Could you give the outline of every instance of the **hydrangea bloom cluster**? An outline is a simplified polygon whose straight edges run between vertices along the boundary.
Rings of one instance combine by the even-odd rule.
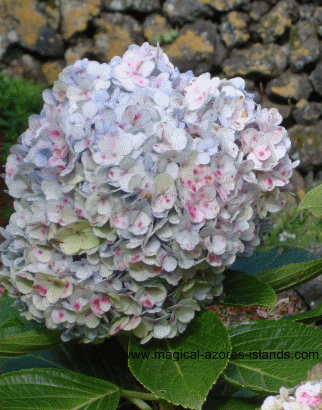
[[[209,73],[195,77],[191,71],[181,74],[160,48],[145,43],[140,47],[132,44],[124,55],[102,64],[84,59],[64,69],[52,89],[43,92],[44,106],[40,114],[29,117],[29,128],[22,134],[7,160],[5,178],[11,196],[15,198],[15,212],[3,233],[1,282],[26,311],[22,313],[26,318],[45,323],[48,328],[62,330],[62,340],[81,336],[86,343],[124,331],[131,331],[145,342],[152,338],[171,338],[183,332],[201,305],[222,294],[223,271],[234,262],[237,255],[250,255],[259,242],[260,225],[269,212],[278,212],[285,204],[285,196],[279,189],[287,185],[296,163],[292,163],[287,153],[290,143],[286,130],[279,125],[283,119],[276,109],[262,109],[253,102],[253,95],[244,91],[245,81],[239,77],[229,80],[210,77]]]
[[[322,378],[321,380],[309,381],[293,389],[287,389],[283,387],[280,390],[280,394],[277,396],[270,396],[266,398],[261,407],[261,410],[318,410],[322,409]]]

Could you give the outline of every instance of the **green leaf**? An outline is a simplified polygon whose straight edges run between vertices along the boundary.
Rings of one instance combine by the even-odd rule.
[[[37,352],[32,352],[25,355],[20,355],[9,357],[1,356],[1,372],[2,374],[23,369],[44,368],[52,368],[67,369],[76,371],[76,368],[71,361],[71,359],[64,345],[61,345],[53,347],[52,348]]]
[[[118,386],[128,390],[135,390],[135,379],[128,367],[127,360],[127,354],[120,346],[115,338],[111,338],[98,345],[78,343],[74,340],[49,349],[38,352],[32,352],[27,355],[23,355],[12,357],[1,357],[1,372],[4,373],[30,368],[54,368],[71,370],[88,376],[95,377],[112,382]]]
[[[3,295],[0,300],[0,356],[13,356],[30,352],[35,351],[43,350],[48,347],[56,345],[61,343],[60,333],[56,331],[50,331],[40,324],[35,321],[29,321],[20,316],[19,310],[15,307],[12,306],[14,299]]]
[[[289,388],[293,387],[306,379],[307,371],[321,361],[322,348],[321,344],[322,336],[322,330],[295,322],[290,322],[286,320],[274,321],[265,321],[250,322],[234,325],[228,328],[233,349],[229,363],[223,374],[227,381],[250,390],[261,393],[277,393],[282,386]]]
[[[12,317],[8,319],[5,322],[0,324],[0,330],[2,330],[2,331],[11,329],[16,328],[22,328],[23,326],[23,324],[19,317]]]
[[[276,295],[271,286],[260,280],[256,277],[248,275],[242,272],[226,271],[223,283],[225,297],[223,301],[217,304],[229,306],[246,306],[257,305],[262,306],[275,307],[276,303]]]
[[[144,345],[140,344],[138,339],[132,336],[129,347],[129,366],[135,377],[147,388],[160,397],[165,399],[174,404],[181,404],[182,406],[200,410],[212,385],[217,379],[227,364],[231,348],[227,331],[222,322],[217,315],[210,311],[204,311],[196,317],[182,336],[164,340],[150,342]],[[213,359],[214,351],[223,352],[224,358]],[[178,359],[174,361],[171,357]]]
[[[2,296],[0,300],[0,356],[12,356],[29,353],[30,352],[43,350],[51,346],[57,345],[61,343],[60,332],[48,330],[46,327],[34,321],[29,321],[19,315],[20,314],[17,308],[12,306],[14,300],[6,296]]]
[[[322,184],[318,186],[309,191],[304,197],[301,202],[297,210],[308,209],[317,217],[321,217],[322,215]]]
[[[234,393],[240,389],[240,387],[236,387],[231,384],[220,375],[217,381],[213,385],[210,390],[205,401],[202,406],[202,410],[213,410],[215,405],[222,404],[230,398],[231,398]]]
[[[15,301],[15,299],[3,295],[0,300],[0,338],[4,338],[4,337],[41,327],[41,325],[34,321],[29,321],[24,318],[20,316],[19,310],[15,307],[12,306]]]
[[[84,410],[88,409],[103,410],[115,410],[118,404],[120,395],[119,389],[114,385],[106,381],[86,376],[66,370],[50,369],[29,369],[5,374],[0,377],[1,385],[2,410],[48,410]]]
[[[256,405],[247,403],[243,401],[232,398],[230,399],[222,405],[218,405],[220,406],[215,408],[218,410],[254,410],[258,409],[258,406]]]
[[[45,328],[41,328],[11,335],[0,339],[0,356],[14,356],[27,353],[36,351],[40,351],[52,346],[59,345],[61,342],[61,338],[60,336],[61,332],[47,329]]]
[[[281,244],[283,245],[273,247],[268,250],[257,250],[251,257],[238,259],[236,261],[230,268],[230,270],[235,270],[244,272],[249,275],[253,275],[259,272],[269,270],[293,263],[308,262],[319,259],[316,255],[303,248],[290,245]]]
[[[97,377],[111,382],[124,389],[131,390],[135,390],[136,382],[134,377],[128,367],[128,355],[121,347],[115,337],[113,337],[100,344],[85,344],[72,341],[64,345],[76,369],[75,370],[87,375]]]
[[[202,410],[208,410],[221,409],[220,405],[221,406],[225,405],[231,399],[233,399],[247,403],[258,404],[260,403],[259,408],[262,402],[262,395],[255,393],[245,389],[241,389],[240,386],[234,386],[226,380],[221,376],[220,376],[216,383],[212,387],[209,393],[205,402],[202,407]]]
[[[274,290],[278,292],[282,292],[287,290],[292,289],[317,277],[322,274],[322,259],[315,261],[298,263],[294,263],[270,270],[261,272],[255,275],[259,279],[271,286]]]

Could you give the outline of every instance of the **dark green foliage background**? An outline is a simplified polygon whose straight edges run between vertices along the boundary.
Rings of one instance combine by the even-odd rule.
[[[32,114],[39,114],[42,109],[44,103],[42,99],[42,91],[50,86],[46,84],[35,84],[23,79],[12,79],[0,72],[0,138],[1,142],[0,146],[1,152],[1,173],[4,173],[4,168],[10,147],[16,144],[18,138],[28,127],[28,117]],[[5,227],[8,223],[10,215],[13,213],[13,200],[4,192],[7,188],[2,177],[0,183],[1,203],[1,226]]]

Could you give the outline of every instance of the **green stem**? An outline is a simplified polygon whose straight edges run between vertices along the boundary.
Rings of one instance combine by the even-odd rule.
[[[130,397],[126,398],[135,405],[142,410],[152,410],[152,408],[144,401],[140,399],[134,398],[128,398]]]
[[[120,392],[120,396],[126,398],[126,399],[130,399],[134,398],[146,400],[160,400],[160,398],[151,393],[147,393],[134,391],[125,390],[121,390]]]

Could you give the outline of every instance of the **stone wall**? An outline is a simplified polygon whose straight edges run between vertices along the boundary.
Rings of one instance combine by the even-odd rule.
[[[294,190],[301,196],[306,182],[314,186],[315,181],[322,181],[322,106],[321,102],[322,90],[322,1],[283,0],[114,0],[0,0],[0,69],[12,76],[20,76],[36,82],[43,81],[53,84],[62,68],[82,58],[94,59],[101,62],[108,61],[115,55],[122,56],[130,44],[141,44],[147,40],[154,45],[159,41],[162,48],[180,71],[193,70],[196,76],[208,71],[214,76],[229,78],[239,76],[247,79],[247,90],[255,94],[255,100],[264,107],[277,106],[284,118],[284,126],[288,129],[293,143],[292,154],[293,159],[300,159],[301,163],[292,180]]]

